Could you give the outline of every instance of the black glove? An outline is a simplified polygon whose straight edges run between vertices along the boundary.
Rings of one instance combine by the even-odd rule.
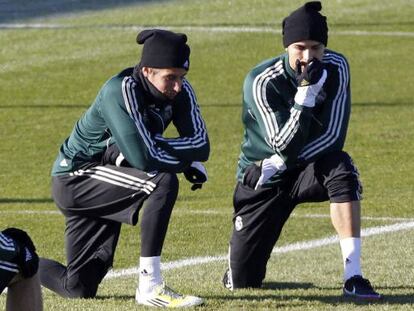
[[[183,171],[183,173],[185,177],[189,182],[193,184],[191,187],[191,190],[194,191],[202,188],[202,184],[206,182],[208,178],[206,169],[204,167],[200,162],[192,162],[192,163],[187,169]]]
[[[300,87],[316,84],[321,78],[323,73],[324,66],[322,62],[315,58],[313,58],[306,64],[303,71],[302,70],[301,62],[297,58],[296,62],[295,79],[296,77],[297,85]]]
[[[9,237],[15,241],[15,243],[17,254],[17,263],[19,267],[21,273],[24,278],[29,278],[36,274],[38,270],[39,260],[35,247],[31,239],[28,234],[24,231],[16,228],[9,228],[2,231],[3,234]]]
[[[242,184],[249,187],[253,189],[255,189],[262,172],[261,168],[262,167],[255,164],[250,164],[245,170],[243,177]]]
[[[298,87],[294,99],[297,104],[304,107],[313,108],[315,105],[315,100],[327,78],[327,72],[322,62],[317,59],[311,59],[306,66],[302,72],[300,60],[296,60],[296,68],[295,75]]]
[[[127,160],[126,160],[116,144],[111,144],[105,151],[103,155],[101,160],[101,164],[104,165],[108,164],[115,165],[119,167],[131,167],[131,166]]]

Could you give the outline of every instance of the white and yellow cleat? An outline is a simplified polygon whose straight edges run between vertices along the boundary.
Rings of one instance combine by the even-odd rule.
[[[161,284],[155,288],[153,292],[142,296],[137,288],[136,293],[136,302],[139,304],[156,307],[172,308],[189,307],[197,306],[203,304],[203,299],[195,296],[180,295],[164,284]]]

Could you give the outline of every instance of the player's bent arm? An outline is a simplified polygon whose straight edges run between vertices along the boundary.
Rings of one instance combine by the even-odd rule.
[[[307,139],[312,116],[312,108],[302,106],[295,103],[292,107],[288,107],[281,95],[277,93],[276,89],[269,80],[267,84],[263,84],[261,75],[254,76],[250,75],[245,79],[243,97],[245,108],[252,119],[254,119],[258,126],[259,135],[262,137],[273,152],[270,156],[275,153],[281,156],[288,166],[292,163],[295,163],[297,158]]]
[[[174,125],[179,133],[179,137],[175,138],[165,138],[160,135],[155,136],[158,143],[172,155],[176,156],[177,158],[189,161],[198,161],[202,162],[207,161],[210,150],[210,146],[206,126],[201,114],[197,101],[195,93],[189,82],[184,79],[182,90],[176,99],[176,103],[174,108],[173,121]]]
[[[325,154],[333,151],[342,150],[345,142],[350,115],[351,105],[350,79],[349,66],[345,57],[338,53],[330,51],[326,51],[323,61],[332,69],[329,71],[330,87],[329,94],[327,100],[323,104],[325,109],[329,109],[328,113],[329,119],[323,121],[324,131],[316,138],[305,145],[299,157],[300,161],[309,162],[314,160]]]
[[[108,87],[102,90],[100,111],[113,136],[120,150],[131,166],[144,171],[155,171],[153,170],[176,172],[182,172],[190,163],[179,159],[173,156],[159,146],[153,138],[145,125],[138,108],[139,104],[133,94],[135,80],[129,77],[125,77],[122,82],[122,90],[115,87]]]
[[[208,160],[210,151],[210,146],[208,137],[204,138],[202,143],[193,145],[192,147],[187,146],[186,148],[182,148],[178,146],[171,142],[173,140],[175,143],[176,139],[165,138],[159,135],[154,138],[160,146],[170,154],[182,160],[191,162],[196,161],[200,162],[204,162]],[[186,140],[186,137],[181,138]]]

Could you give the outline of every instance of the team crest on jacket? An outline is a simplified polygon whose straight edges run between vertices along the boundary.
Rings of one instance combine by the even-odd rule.
[[[240,231],[243,227],[243,223],[242,218],[241,216],[237,216],[235,219],[235,224],[234,222],[235,228],[236,231]]]

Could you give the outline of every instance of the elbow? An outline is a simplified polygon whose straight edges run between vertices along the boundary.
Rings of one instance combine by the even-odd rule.
[[[206,151],[203,153],[202,153],[201,157],[200,162],[206,162],[208,160],[210,151],[210,150],[209,146]]]
[[[210,153],[210,146],[208,142],[207,143],[200,148],[199,148],[198,152],[194,153],[195,155],[195,159],[192,160],[194,161],[205,162],[208,160]]]

